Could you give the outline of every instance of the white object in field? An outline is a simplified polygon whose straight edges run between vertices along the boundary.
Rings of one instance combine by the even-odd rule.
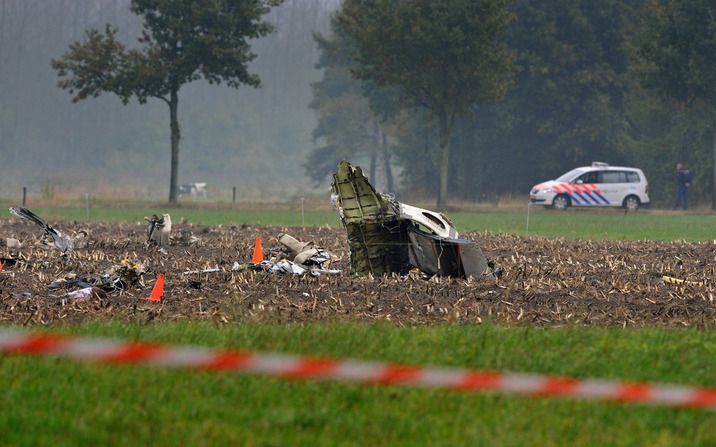
[[[22,246],[21,242],[17,239],[13,238],[6,238],[6,247],[9,249],[18,249],[22,247]]]
[[[180,197],[185,196],[196,197],[200,196],[205,199],[207,198],[207,182],[196,182],[192,183],[179,185],[178,190],[178,196]]]
[[[166,213],[160,218],[155,215],[150,218],[145,218],[148,222],[148,238],[147,243],[150,245],[154,244],[160,247],[167,246],[170,244],[171,223],[171,219],[169,214]]]
[[[161,216],[163,216],[163,224],[159,230],[159,246],[168,246],[170,243],[170,239],[171,227],[172,227],[170,215],[165,213]]]

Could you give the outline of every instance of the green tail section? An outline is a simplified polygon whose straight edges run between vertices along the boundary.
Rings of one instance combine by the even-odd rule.
[[[399,218],[399,210],[397,204],[379,195],[368,181],[359,167],[355,167],[343,160],[334,175],[333,190],[338,196],[342,221],[347,232],[351,255],[351,273],[381,275],[389,273],[406,273],[409,268],[409,260],[406,248],[409,242],[405,223]]]
[[[421,230],[416,222],[401,215],[400,203],[376,192],[359,167],[341,161],[332,183],[333,190],[337,197],[342,222],[347,232],[351,255],[351,273],[380,275],[392,273],[405,274],[413,265],[426,274],[464,278],[470,276],[480,276],[487,272],[488,264],[481,250],[474,242],[463,239],[443,237]]]

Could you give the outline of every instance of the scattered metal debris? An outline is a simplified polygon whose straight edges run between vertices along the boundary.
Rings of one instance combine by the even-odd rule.
[[[271,258],[257,263],[245,264],[234,263],[232,271],[258,270],[273,273],[299,275],[309,274],[313,276],[318,276],[324,274],[340,274],[340,270],[329,268],[332,262],[340,259],[324,248],[317,246],[312,242],[302,242],[285,233],[279,233],[278,239],[283,248],[279,250],[271,250]]]
[[[44,241],[48,237],[52,239],[54,246],[64,253],[72,250],[73,246],[73,241],[67,236],[60,233],[60,232],[53,228],[42,219],[28,209],[20,207],[12,207],[8,209],[12,214],[35,223],[43,229],[43,234],[40,241]]]
[[[232,266],[231,271],[236,272],[240,272],[248,270],[250,266],[250,264],[241,264],[237,261],[235,261]]]
[[[488,271],[487,261],[479,248],[475,243],[462,239],[443,237],[425,232],[414,226],[408,226],[408,235],[410,242],[408,248],[410,264],[417,267],[423,272],[429,275],[437,275],[463,278],[473,276],[480,276]]]
[[[190,270],[182,272],[183,275],[200,274],[216,273],[222,271],[217,267],[215,268],[211,268],[200,270]]]
[[[147,231],[147,239],[146,246],[157,246],[162,247],[170,244],[170,237],[172,226],[170,214],[164,213],[161,217],[154,215],[150,218],[145,217],[144,219],[148,222]]]
[[[278,239],[283,246],[289,249],[289,255],[296,264],[300,264],[304,266],[318,266],[322,268],[326,268],[330,267],[332,261],[337,260],[337,257],[328,251],[321,247],[317,247],[313,242],[302,242],[285,233],[280,233]]]
[[[179,231],[179,234],[176,236],[172,236],[170,239],[172,245],[187,246],[195,246],[201,244],[201,239],[193,234],[191,230],[184,228]]]
[[[18,259],[14,257],[0,257],[0,261],[4,267],[10,267],[14,265],[18,262]]]
[[[378,194],[363,174],[362,169],[343,160],[339,165],[332,185],[333,193],[337,195],[337,204],[342,221],[347,232],[351,255],[351,272],[355,274],[368,274],[379,275],[396,272],[404,275],[412,266],[429,275],[457,277],[481,276],[489,271],[487,260],[476,243],[460,238],[452,223],[443,214],[404,204],[385,194]]]
[[[6,238],[5,241],[5,246],[9,249],[20,249],[22,246],[21,242],[17,239],[13,238]]]
[[[138,263],[133,263],[124,258],[119,264],[113,266],[100,275],[93,275],[81,276],[76,273],[71,272],[60,278],[54,280],[47,286],[51,290],[95,287],[107,292],[118,290],[126,290],[131,287],[135,287],[141,289],[145,288],[143,277],[146,272],[145,265]]]
[[[102,299],[107,297],[106,293],[102,290],[96,287],[89,286],[84,288],[69,292],[63,295],[58,296],[50,295],[57,298],[67,298],[80,301],[85,301],[89,300],[94,297],[100,298]]]
[[[87,248],[89,241],[89,235],[88,231],[84,230],[80,230],[72,239],[73,243],[73,249],[82,249]]]
[[[279,274],[284,274],[301,275],[308,274],[314,276],[318,276],[324,274],[338,274],[342,271],[333,269],[312,268],[301,265],[295,262],[284,259],[278,261],[268,260],[261,261],[260,263],[250,265],[249,268],[255,270],[262,270],[270,273]]]
[[[48,286],[49,289],[70,289],[76,287],[86,288],[94,285],[92,280],[86,278],[80,277],[75,273],[70,273],[65,276],[57,279],[51,282]]]
[[[147,270],[145,265],[141,263],[133,262],[127,259],[123,259],[119,264],[112,267],[100,276],[99,280],[95,285],[107,291],[118,290],[125,290],[131,287],[136,287],[142,289],[146,287],[144,283],[144,275]]]
[[[187,282],[187,286],[192,289],[201,290],[203,285],[202,281],[196,280],[190,280]]]

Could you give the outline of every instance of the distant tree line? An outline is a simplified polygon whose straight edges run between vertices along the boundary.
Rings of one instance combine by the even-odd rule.
[[[662,206],[673,201],[676,162],[687,164],[694,174],[692,200],[716,205],[716,8],[709,0],[512,0],[442,0],[344,0],[328,35],[316,35],[324,78],[313,85],[314,99],[311,105],[320,119],[313,136],[317,144],[304,166],[315,182],[323,182],[341,158],[367,160],[371,179],[384,172],[384,187],[392,192],[434,198],[443,206],[446,193],[451,200],[482,200],[506,193],[526,194],[532,184],[558,176],[573,167],[597,161],[642,167],[648,177],[653,201]],[[394,181],[392,172],[399,172],[399,182]]]

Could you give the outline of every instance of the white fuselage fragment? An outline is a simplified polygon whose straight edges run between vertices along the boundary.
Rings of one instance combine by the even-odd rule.
[[[165,213],[162,216],[161,224],[157,225],[153,232],[152,232],[150,236],[150,240],[159,247],[168,246],[170,245],[170,236],[172,227],[170,215]]]
[[[454,239],[458,237],[458,232],[451,222],[442,214],[399,202],[400,218],[411,220],[425,227],[437,235],[441,237]]]

